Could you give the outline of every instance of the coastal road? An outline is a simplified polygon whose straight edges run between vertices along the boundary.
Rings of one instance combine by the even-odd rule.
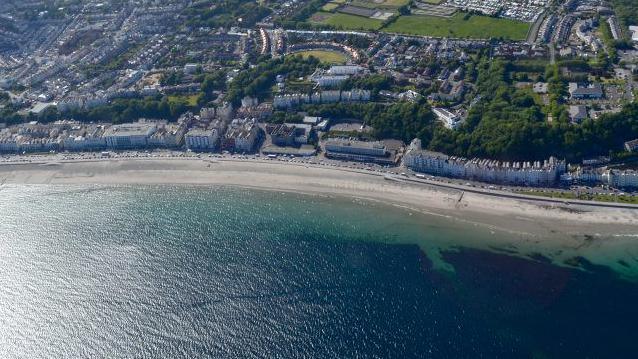
[[[31,167],[40,169],[49,165],[71,163],[109,162],[128,162],[161,160],[180,161],[199,161],[211,163],[220,162],[229,162],[248,163],[257,165],[262,164],[272,164],[284,166],[293,166],[311,168],[327,168],[337,171],[354,173],[381,178],[399,183],[424,186],[467,193],[472,193],[485,196],[513,199],[521,201],[566,206],[579,206],[605,208],[638,210],[638,205],[606,202],[600,202],[580,200],[566,200],[528,195],[451,183],[441,181],[415,178],[405,175],[397,175],[383,171],[374,171],[363,169],[349,168],[328,163],[297,160],[288,160],[261,158],[248,158],[244,159],[228,157],[215,157],[209,158],[194,155],[182,156],[169,155],[159,156],[148,155],[139,157],[113,158],[90,157],[82,159],[49,159],[43,156],[32,161],[12,162],[0,162],[0,173],[13,170],[17,168]]]
[[[566,205],[574,205],[607,208],[629,209],[638,210],[638,205],[606,202],[600,202],[580,200],[565,200],[520,194],[506,192],[486,189],[479,189],[474,187],[442,183],[418,179],[406,178],[397,178],[397,180],[408,182],[455,190],[469,193],[473,193],[488,196],[506,198],[527,201]]]

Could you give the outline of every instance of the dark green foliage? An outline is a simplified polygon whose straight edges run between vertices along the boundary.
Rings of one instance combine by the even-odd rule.
[[[220,70],[209,74],[206,74],[202,82],[201,88],[203,92],[208,93],[216,90],[220,91],[225,89],[226,81],[226,75],[224,71]]]
[[[179,71],[174,71],[167,73],[163,74],[160,80],[160,84],[163,86],[174,86],[180,84],[183,78],[183,72]]]
[[[200,95],[198,99],[198,105],[201,107],[206,106],[208,102],[215,100],[217,96],[214,93],[214,91],[221,91],[225,90],[226,86],[226,75],[223,70],[219,70],[214,72],[205,74],[201,76],[202,83],[201,88],[202,93]]]
[[[259,64],[253,68],[241,71],[229,85],[228,91],[226,99],[235,105],[239,105],[241,99],[245,96],[250,96],[262,98],[269,94],[271,87],[275,84],[276,76],[279,74],[285,75],[289,78],[295,78],[305,76],[311,74],[319,64],[319,60],[312,57],[304,59],[300,56],[287,56],[283,59],[273,59]]]
[[[273,123],[281,124],[282,123],[301,123],[303,120],[303,116],[299,114],[292,112],[279,111],[275,111],[271,117],[269,118],[268,122]]]
[[[622,151],[623,142],[638,137],[638,104],[629,104],[620,114],[606,115],[597,120],[587,120],[579,125],[569,123],[562,101],[566,93],[565,83],[560,77],[557,66],[548,66],[546,73],[550,92],[550,106],[546,109],[554,118],[553,122],[548,122],[542,108],[536,104],[529,90],[516,89],[507,81],[506,70],[510,65],[499,60],[490,62],[484,60],[478,64],[479,78],[478,88],[482,99],[470,112],[465,124],[459,129],[454,131],[443,128],[437,128],[429,145],[430,149],[467,157],[480,157],[507,160],[541,160],[553,155],[575,161],[594,156],[608,155],[610,151]]]
[[[323,0],[312,0],[309,1],[297,11],[293,15],[286,19],[276,19],[275,21],[276,25],[285,27],[286,28],[310,28],[313,26],[304,21],[320,9],[324,5],[325,1]]]
[[[269,9],[260,5],[256,1],[238,0],[209,0],[199,2],[196,6],[190,7],[186,10],[184,15],[188,17],[187,25],[200,27],[203,26],[215,28],[218,27],[227,27],[237,26],[250,27],[270,13]]]
[[[168,119],[175,120],[182,114],[191,109],[186,103],[181,101],[169,102],[167,98],[161,98],[129,99],[118,99],[114,101],[109,105],[101,106],[88,110],[73,111],[65,116],[84,122],[106,122],[119,123],[132,122],[142,118]]]
[[[430,107],[424,103],[419,104],[406,102],[393,104],[388,106],[376,103],[358,104],[347,104],[343,103],[307,106],[306,109],[310,115],[319,116],[335,119],[358,119],[374,128],[373,136],[382,139],[389,138],[398,139],[408,142],[417,137],[428,143],[431,139],[434,129],[437,125]]]
[[[610,0],[611,3],[614,9],[616,14],[620,20],[625,26],[634,25],[638,25],[638,2],[634,0]]]

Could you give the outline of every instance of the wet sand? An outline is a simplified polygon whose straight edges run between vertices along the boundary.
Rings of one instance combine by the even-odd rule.
[[[447,217],[456,220],[473,223],[543,241],[559,238],[576,246],[587,236],[604,236],[629,237],[638,234],[638,209],[595,207],[585,205],[552,203],[492,196],[417,183],[385,179],[384,174],[274,161],[223,160],[213,159],[152,159],[116,159],[68,162],[50,162],[0,165],[0,182],[5,185],[20,184],[75,184],[142,185],[157,184],[227,186],[302,193],[329,196],[345,196],[381,202],[432,215]]]

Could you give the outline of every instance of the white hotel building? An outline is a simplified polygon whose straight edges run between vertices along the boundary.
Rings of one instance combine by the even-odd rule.
[[[455,129],[462,123],[460,117],[454,113],[453,113],[446,109],[442,108],[436,108],[436,107],[432,109],[436,116],[438,120],[442,122],[446,128],[451,129]]]
[[[404,164],[409,168],[417,172],[421,172],[439,176],[468,179],[483,182],[533,186],[547,186],[554,185],[558,180],[561,174],[565,172],[566,166],[564,161],[560,161],[553,157],[548,160],[531,162],[502,162],[494,160],[480,159],[468,159],[450,156],[440,153],[422,150],[420,140],[414,140],[411,144],[408,151],[404,157]]]
[[[630,170],[621,171],[617,170],[606,170],[602,175],[602,179],[603,183],[607,184],[613,187],[622,188],[638,188],[638,172]]]
[[[353,89],[348,91],[330,90],[326,90],[312,93],[311,95],[305,94],[294,94],[278,95],[273,98],[273,107],[279,109],[290,108],[301,105],[311,103],[315,104],[345,102],[365,102],[370,100],[371,96],[370,90]]]
[[[210,151],[216,148],[219,138],[219,134],[216,128],[211,129],[195,128],[187,132],[185,136],[186,147],[191,150],[196,151]]]
[[[135,123],[114,125],[105,130],[103,137],[104,137],[106,141],[107,148],[118,149],[144,148],[148,146],[148,141],[151,135],[157,131],[157,125],[153,123],[142,123],[139,122]]]

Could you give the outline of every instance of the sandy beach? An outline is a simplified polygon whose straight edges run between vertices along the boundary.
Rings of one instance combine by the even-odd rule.
[[[452,219],[466,221],[517,234],[550,239],[559,235],[564,238],[575,238],[579,236],[600,235],[630,236],[638,233],[638,209],[597,207],[575,204],[565,204],[497,197],[459,190],[397,180],[388,180],[383,174],[285,162],[258,160],[239,160],[160,158],[142,159],[114,159],[68,162],[47,162],[0,165],[0,181],[3,185],[22,184],[97,184],[140,185],[159,184],[233,186],[266,190],[286,191],[327,196],[345,196],[381,202],[428,214],[448,217]]]

